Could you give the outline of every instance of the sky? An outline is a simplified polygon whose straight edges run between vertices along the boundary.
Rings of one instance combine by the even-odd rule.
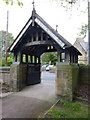
[[[77,6],[77,5],[70,10],[66,11],[66,9],[60,6],[59,2],[57,2],[54,0],[35,0],[35,7],[37,14],[38,14],[50,25],[55,29],[56,29],[56,25],[58,25],[58,33],[61,35],[72,44],[75,42],[77,35],[77,33],[79,33],[81,26],[85,24],[88,24],[88,15],[86,10],[87,6],[87,2],[84,1],[80,3],[80,6]],[[23,4],[24,4],[23,7],[18,6],[15,2],[13,6],[9,5],[7,5],[1,0],[0,0],[0,30],[6,30],[7,16],[7,9],[9,12],[9,23],[8,32],[13,34],[14,38],[17,36],[30,17],[31,16],[33,7],[32,2],[34,0],[22,0]],[[86,41],[88,41],[86,36],[85,42]],[[86,13],[84,13],[80,11],[84,11]]]

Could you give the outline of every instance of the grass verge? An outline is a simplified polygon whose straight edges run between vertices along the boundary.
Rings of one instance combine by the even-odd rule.
[[[90,118],[89,112],[88,111],[88,107],[89,109],[88,105],[78,102],[58,102],[45,116],[45,118],[83,118],[87,119]]]

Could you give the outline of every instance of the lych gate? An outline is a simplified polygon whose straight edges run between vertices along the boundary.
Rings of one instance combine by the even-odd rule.
[[[73,81],[76,81],[77,72],[78,68],[77,64],[78,62],[78,55],[80,55],[80,52],[74,47],[66,40],[56,31],[48,24],[36,13],[35,8],[33,8],[32,14],[30,18],[17,37],[11,46],[10,45],[9,51],[14,53],[14,62],[12,66],[11,67],[11,82],[13,91],[18,91],[25,87],[27,85],[31,85],[36,84],[41,82],[41,70],[40,72],[41,62],[40,57],[43,53],[48,52],[52,52],[57,51],[58,53],[57,73],[56,84],[56,94],[61,96],[62,97],[67,98],[71,100],[72,99],[73,87]]]

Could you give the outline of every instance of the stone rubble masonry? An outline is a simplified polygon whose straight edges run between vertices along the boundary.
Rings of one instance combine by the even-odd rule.
[[[73,97],[73,93],[75,89],[77,84],[78,78],[79,67],[76,65],[67,65],[58,63],[57,66],[56,81],[55,80],[56,84],[55,89],[56,90],[56,94],[61,97],[61,99],[66,101],[69,100],[67,101],[72,101]]]
[[[26,82],[25,84],[26,80],[27,66],[26,64],[13,63],[10,70],[10,75],[11,83],[10,87],[11,85],[11,89],[14,93],[15,92],[22,90],[26,85]]]
[[[77,86],[77,84],[85,84],[89,83],[90,85],[90,66],[79,66],[76,64],[64,64],[58,63],[56,67],[56,75],[55,86],[55,90],[57,95],[60,96],[61,99],[64,100],[72,101],[73,97],[73,94]],[[25,64],[21,64],[17,62],[16,62],[11,65],[11,68],[4,67],[0,68],[0,76],[1,74],[0,79],[3,79],[1,80],[5,81],[9,84],[10,84],[11,91],[16,92],[21,90],[26,86],[27,72],[27,65]]]

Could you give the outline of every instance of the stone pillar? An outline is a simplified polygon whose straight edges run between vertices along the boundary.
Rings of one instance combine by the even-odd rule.
[[[55,91],[56,89],[56,93],[60,98],[61,100],[66,101],[72,101],[73,97],[73,93],[76,87],[78,78],[78,66],[76,65],[71,65],[63,63],[57,63],[57,67],[56,82],[56,87]]]
[[[15,92],[18,91],[22,90],[26,85],[26,79],[27,65],[25,64],[21,64],[18,62],[14,62],[16,63],[13,63],[10,69],[10,78],[11,80],[10,85],[11,83],[10,87],[11,85],[11,90]]]

